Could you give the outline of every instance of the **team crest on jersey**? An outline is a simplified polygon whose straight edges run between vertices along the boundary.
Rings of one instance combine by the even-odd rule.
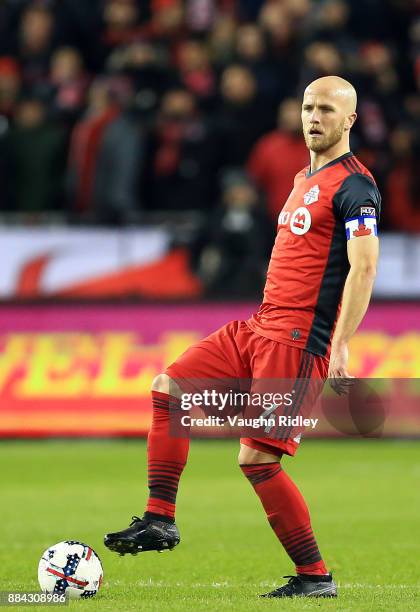
[[[309,205],[314,203],[318,201],[319,197],[320,190],[318,185],[314,185],[309,191],[305,193],[303,197],[304,203],[305,205]]]
[[[295,210],[291,217],[290,222],[290,228],[292,232],[297,235],[302,235],[306,233],[310,229],[311,225],[311,215],[308,209],[301,207]]]

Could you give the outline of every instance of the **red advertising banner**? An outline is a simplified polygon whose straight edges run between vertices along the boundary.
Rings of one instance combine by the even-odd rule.
[[[254,304],[202,304],[198,305],[120,306],[70,306],[4,307],[0,309],[0,437],[31,436],[132,436],[145,435],[150,425],[150,408],[149,391],[152,380],[159,373],[193,342],[206,335],[232,319],[246,319],[256,309]],[[420,378],[420,305],[388,304],[371,306],[360,330],[352,341],[350,370],[353,375],[363,378]]]

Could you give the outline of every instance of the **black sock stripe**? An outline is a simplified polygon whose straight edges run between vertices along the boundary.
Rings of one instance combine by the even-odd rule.
[[[265,470],[261,472],[254,472],[250,474],[246,474],[247,478],[251,483],[253,485],[259,484],[263,482],[272,478],[283,470],[279,467],[273,470]]]
[[[164,495],[171,499],[176,499],[177,493],[177,488],[173,489],[159,486],[149,486],[150,496],[151,497],[160,497]]]
[[[289,546],[287,549],[289,553],[290,554],[297,555],[301,553],[305,550],[311,550],[314,548],[318,548],[316,541],[313,535],[311,537],[305,540],[300,543],[296,543],[295,545],[290,548]]]
[[[300,532],[296,534],[291,537],[286,538],[282,538],[282,542],[286,545],[288,546],[297,542],[303,538],[305,538],[309,535],[313,534],[312,528],[308,526],[308,529],[302,532]]]
[[[153,489],[158,488],[168,490],[172,490],[176,491],[178,488],[178,481],[174,482],[172,481],[170,482],[159,479],[151,479],[149,482],[149,488]]]
[[[258,474],[264,471],[270,471],[274,470],[279,467],[281,467],[279,462],[275,461],[276,462],[272,462],[257,464],[243,464],[240,466],[244,472],[251,474]]]
[[[315,540],[313,538],[312,542],[308,542],[306,543],[302,546],[290,551],[288,550],[290,556],[304,556],[307,554],[312,554],[315,552],[319,552],[318,546]]]
[[[174,477],[165,475],[161,475],[157,474],[151,475],[149,473],[148,479],[150,484],[151,483],[162,484],[163,486],[167,485],[168,486],[178,486],[179,480],[179,475],[178,475]]]
[[[261,483],[271,479],[281,471],[280,469],[279,469],[274,472],[264,473],[257,476],[248,476],[248,478],[253,485],[261,484]]]
[[[312,564],[322,560],[322,558],[318,550],[317,552],[313,552],[296,556],[292,558],[295,564],[296,565],[303,566]]]
[[[309,565],[313,563],[315,563],[322,560],[322,558],[318,550],[301,556],[299,556],[292,560],[296,563],[295,564],[300,566]]]
[[[306,545],[315,540],[313,532],[311,531],[312,532],[306,534],[299,538],[291,542],[287,542],[286,544],[288,548],[293,549],[297,549],[301,547],[302,545]]]
[[[173,486],[177,486],[179,479],[178,477],[174,478],[170,478],[163,476],[158,476],[160,475],[156,476],[150,476],[149,480],[151,484],[152,483],[160,483],[164,485]]]
[[[165,492],[159,491],[151,491],[150,498],[153,499],[158,499],[169,502],[170,503],[175,503],[176,499],[176,495],[166,495]]]
[[[151,488],[149,489],[150,493],[150,497],[159,498],[165,498],[169,501],[176,501],[177,491],[174,491],[156,487],[155,488]]]

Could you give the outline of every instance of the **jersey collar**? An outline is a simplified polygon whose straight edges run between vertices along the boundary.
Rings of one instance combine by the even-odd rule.
[[[350,151],[335,159],[329,162],[314,172],[310,172],[310,167],[309,165],[309,169],[306,174],[306,178],[309,178],[315,175],[323,170],[336,164],[342,161],[342,160],[353,156],[353,153]]]

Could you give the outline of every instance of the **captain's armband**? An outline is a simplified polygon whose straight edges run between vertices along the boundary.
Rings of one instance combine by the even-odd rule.
[[[346,232],[347,240],[350,240],[362,236],[377,236],[377,222],[376,215],[367,215],[361,214],[360,216],[345,220],[345,228]]]

